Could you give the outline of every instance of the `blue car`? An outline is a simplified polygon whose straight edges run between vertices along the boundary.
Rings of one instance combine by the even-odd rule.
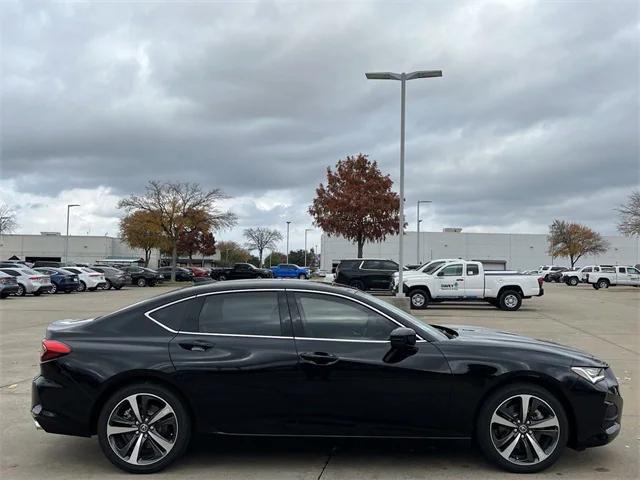
[[[293,264],[280,264],[276,266],[271,268],[274,278],[292,278],[307,279],[310,277],[310,273],[309,268],[305,267],[301,267],[297,265]]]
[[[51,284],[49,291],[49,293],[56,293],[60,292],[69,293],[76,291],[79,286],[79,280],[77,275],[62,269],[50,267],[41,267],[33,269],[39,272],[50,276]]]

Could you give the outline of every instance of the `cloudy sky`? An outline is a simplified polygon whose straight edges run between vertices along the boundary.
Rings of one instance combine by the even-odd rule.
[[[238,227],[217,237],[240,240],[242,229],[251,226],[283,227],[286,220],[292,220],[292,248],[302,248],[303,231],[313,223],[306,211],[327,166],[348,154],[366,153],[397,181],[399,170],[399,82],[366,81],[364,71],[443,69],[443,78],[411,81],[407,93],[406,199],[409,229],[415,229],[416,200],[433,200],[422,216],[424,228],[462,227],[467,231],[544,232],[554,217],[584,222],[607,234],[616,232],[614,210],[639,183],[639,13],[637,0],[583,1],[249,2],[186,1],[18,2],[1,1],[1,144],[0,199],[16,207],[21,232],[64,231],[66,203],[81,203],[72,216],[72,234],[116,235],[119,197],[141,192],[149,179],[195,181],[206,187],[220,187],[232,197],[226,204],[240,217]],[[319,243],[319,232],[313,233],[309,243]]]

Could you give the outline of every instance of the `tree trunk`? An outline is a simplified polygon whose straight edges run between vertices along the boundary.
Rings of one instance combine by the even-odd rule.
[[[177,241],[174,241],[172,245],[172,255],[171,268],[172,266],[171,275],[171,281],[175,282],[175,273],[177,262]]]
[[[357,247],[358,249],[357,254],[357,258],[362,258],[363,254],[363,250],[364,240],[359,238],[357,241]]]
[[[148,267],[149,262],[151,253],[151,248],[146,248],[145,250],[144,248],[145,254],[145,267]]]
[[[263,249],[258,249],[259,255],[259,267],[262,268],[263,266]]]

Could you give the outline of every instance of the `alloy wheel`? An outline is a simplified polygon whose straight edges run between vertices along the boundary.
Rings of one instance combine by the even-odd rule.
[[[174,447],[178,433],[178,423],[175,411],[168,403],[159,396],[149,393],[138,393],[125,398],[116,405],[111,412],[107,421],[106,434],[108,442],[113,452],[122,460],[132,465],[151,465],[165,458]]]
[[[530,466],[535,465],[547,459],[556,449],[560,436],[560,423],[556,414],[549,404],[535,395],[521,394],[509,398],[500,404],[493,413],[490,423],[490,433],[494,448],[504,459],[515,464]]]
[[[50,288],[49,291],[50,294],[53,294],[57,293],[57,287],[55,283],[52,283]]]

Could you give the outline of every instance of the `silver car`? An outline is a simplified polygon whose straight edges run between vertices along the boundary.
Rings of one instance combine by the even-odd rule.
[[[35,296],[49,292],[51,285],[50,277],[49,276],[28,268],[14,268],[2,267],[0,271],[15,278],[18,284],[18,291],[14,294],[18,296],[23,296],[27,294],[32,294]]]
[[[0,272],[0,298],[4,299],[8,296],[17,293],[19,289],[16,279],[12,276],[2,272]]]

